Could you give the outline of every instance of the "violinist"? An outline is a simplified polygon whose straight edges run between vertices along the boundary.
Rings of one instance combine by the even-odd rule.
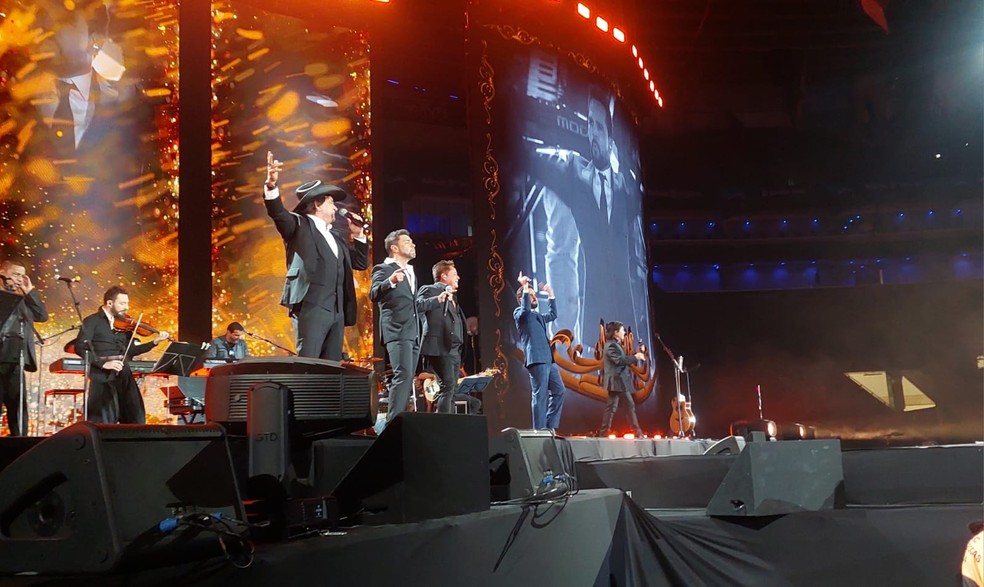
[[[84,319],[75,346],[76,353],[85,358],[85,350],[89,349],[90,381],[87,419],[94,422],[145,424],[145,410],[143,400],[133,374],[125,361],[150,350],[159,343],[169,338],[169,333],[148,327],[139,329],[137,334],[156,333],[152,341],[144,343],[130,342],[136,322],[125,315],[129,305],[128,291],[119,286],[113,286],[104,293],[102,308]]]

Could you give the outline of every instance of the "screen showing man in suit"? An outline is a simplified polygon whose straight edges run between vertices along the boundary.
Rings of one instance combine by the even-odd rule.
[[[496,235],[493,244],[502,258],[501,281],[507,283],[519,270],[529,275],[533,289],[546,282],[556,290],[556,319],[546,325],[549,338],[565,333],[553,350],[563,356],[580,346],[579,360],[594,362],[595,372],[560,367],[568,389],[578,392],[567,399],[563,429],[586,430],[597,428],[597,400],[604,401],[599,383],[588,378],[600,375],[604,344],[603,324],[616,319],[624,322],[632,344],[651,346],[648,268],[642,222],[643,181],[635,115],[605,71],[583,57],[539,41],[527,44],[515,41],[515,36],[493,33],[488,36],[485,54],[495,92],[489,104],[491,143],[501,187],[494,201]],[[515,326],[508,319],[508,312],[500,312],[497,324],[508,337],[500,355],[509,360],[520,346]],[[508,310],[514,304],[504,287],[495,300]],[[499,267],[498,260],[491,258],[489,267]]]

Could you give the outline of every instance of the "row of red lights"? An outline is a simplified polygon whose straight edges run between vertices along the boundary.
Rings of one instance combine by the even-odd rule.
[[[653,79],[652,79],[643,59],[640,55],[636,45],[632,44],[631,49],[632,56],[637,60],[638,66],[642,73],[644,80],[648,82],[649,91],[653,93],[655,99],[660,108],[663,106],[663,101]],[[626,35],[623,30],[615,26],[611,26],[609,22],[601,16],[596,15],[594,21],[597,28],[605,33],[610,33],[617,42],[625,44],[626,40]],[[585,19],[591,21],[592,11],[584,4],[579,2],[576,9],[578,14]]]

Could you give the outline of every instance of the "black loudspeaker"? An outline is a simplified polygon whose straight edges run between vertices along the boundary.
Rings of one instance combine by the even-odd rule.
[[[509,498],[514,499],[531,497],[537,492],[546,477],[561,474],[570,475],[574,473],[574,464],[573,453],[566,439],[558,438],[550,431],[538,430],[520,430],[513,428],[507,428],[502,431],[509,472]]]
[[[706,508],[708,516],[765,516],[780,515],[800,511],[815,511],[835,508],[843,503],[843,469],[839,440],[815,440],[811,441],[752,442],[747,444],[733,464]]]
[[[170,532],[158,529],[162,520],[174,523],[195,513],[214,514],[244,520],[242,501],[235,483],[229,451],[222,429],[217,426],[166,426],[100,425],[82,422],[65,429],[35,446],[0,472],[0,574],[31,572],[53,574],[104,572],[120,568],[157,566],[212,556],[221,552],[216,534],[178,523]]]
[[[447,414],[401,413],[392,420],[334,491],[343,519],[361,511],[362,522],[371,525],[413,522],[488,510],[490,506],[490,487],[488,467],[488,442],[485,416]]]
[[[745,438],[740,436],[728,436],[718,441],[703,452],[703,455],[738,455],[742,450],[746,443]]]

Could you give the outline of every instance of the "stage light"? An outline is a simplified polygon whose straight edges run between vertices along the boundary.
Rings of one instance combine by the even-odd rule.
[[[632,44],[631,49],[633,57],[638,57],[638,50],[636,46]]]
[[[754,441],[758,437],[764,437],[769,440],[774,440],[778,432],[778,428],[775,422],[767,419],[759,420],[744,420],[733,422],[730,427],[730,433],[734,436],[740,436],[749,441]]]
[[[640,56],[638,59],[638,65],[640,69],[644,69],[644,63],[642,58]]]
[[[591,14],[590,9],[582,3],[577,3],[577,11],[579,15],[586,19],[590,18]]]
[[[608,32],[609,28],[609,24],[606,20],[599,16],[597,16],[595,22],[597,27],[604,32]]]
[[[391,0],[370,0],[377,3],[390,3]]]
[[[648,71],[649,70],[644,68],[643,72],[644,78],[644,79],[648,81],[650,78],[650,76]]]
[[[614,440],[617,439],[617,435],[613,433],[611,433],[608,435],[608,439]]]
[[[612,34],[615,39],[623,44],[625,41],[625,33],[619,28],[616,27],[612,29]]]
[[[627,440],[634,440],[636,437],[634,433],[627,433],[623,435],[623,438]]]
[[[655,85],[654,81],[650,80],[649,87],[651,92],[655,92]]]
[[[657,97],[657,102],[659,106],[659,107],[663,107],[663,101],[661,97]]]

